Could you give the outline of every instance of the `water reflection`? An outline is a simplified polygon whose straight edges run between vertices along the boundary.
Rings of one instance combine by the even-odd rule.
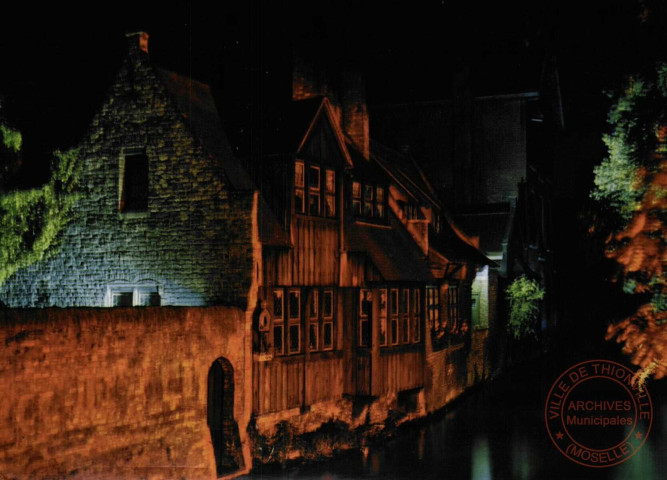
[[[657,382],[651,390],[654,406],[654,421],[651,433],[645,445],[635,456],[622,464],[608,468],[595,469],[578,465],[565,458],[554,446],[548,436],[544,425],[543,404],[552,377],[537,378],[520,374],[480,390],[467,398],[446,414],[442,414],[418,427],[412,427],[396,438],[382,445],[373,445],[364,452],[351,452],[331,461],[293,467],[283,471],[254,471],[252,478],[314,478],[331,480],[365,478],[470,480],[587,479],[619,480],[623,479],[660,480],[667,479],[667,381]]]

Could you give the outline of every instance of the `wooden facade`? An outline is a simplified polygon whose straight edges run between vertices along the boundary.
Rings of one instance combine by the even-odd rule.
[[[458,301],[466,296],[448,297],[448,292],[469,290],[475,265],[486,260],[470,244],[465,245],[479,256],[448,258],[446,253],[429,246],[429,235],[440,235],[440,205],[427,195],[417,193],[424,178],[409,184],[397,177],[387,165],[357,149],[341,127],[338,111],[327,98],[321,98],[306,124],[297,126],[305,134],[294,142],[293,152],[275,151],[269,168],[263,163],[264,176],[256,182],[267,190],[266,198],[273,198],[270,214],[281,220],[288,244],[275,245],[265,241],[262,247],[262,283],[258,289],[253,365],[253,411],[258,417],[298,409],[302,413],[317,403],[357,397],[367,401],[421,390],[425,386],[426,352],[432,350],[439,328],[449,325],[446,345],[464,342],[465,329],[459,327],[469,320]],[[467,239],[459,237],[449,242],[464,244]]]

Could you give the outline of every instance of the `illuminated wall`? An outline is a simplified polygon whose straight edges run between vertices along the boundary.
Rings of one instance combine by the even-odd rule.
[[[0,407],[0,471],[7,478],[59,478],[77,474],[86,478],[215,478],[215,458],[207,420],[207,378],[211,367],[218,358],[224,358],[233,368],[234,396],[233,414],[246,455],[245,465],[249,465],[249,449],[244,435],[250,412],[245,384],[251,378],[245,367],[245,315],[240,309],[222,307],[200,308],[166,308],[0,310],[0,343],[3,349],[0,367],[0,387],[3,397]]]
[[[222,129],[199,135],[195,113],[199,112],[213,119],[218,118],[207,86],[172,75],[165,75],[151,64],[148,54],[131,45],[129,54],[110,90],[108,98],[92,121],[87,136],[80,144],[81,154],[80,199],[76,207],[76,217],[63,236],[60,250],[53,258],[20,271],[0,288],[0,302],[11,307],[40,307],[109,306],[116,292],[134,292],[135,297],[145,292],[159,294],[161,305],[196,306],[222,304],[245,306],[252,273],[251,216],[252,191],[234,192],[223,167],[231,158]],[[132,161],[143,156],[147,162],[146,206],[129,210],[132,183],[126,175]],[[175,78],[186,98],[182,103],[167,87]],[[212,137],[216,152],[204,147]],[[143,182],[139,179],[132,188],[141,190]]]

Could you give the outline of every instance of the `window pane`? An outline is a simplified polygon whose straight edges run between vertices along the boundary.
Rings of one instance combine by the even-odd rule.
[[[373,203],[369,201],[365,201],[364,204],[363,215],[367,217],[372,217],[373,215]]]
[[[376,190],[376,201],[379,203],[383,203],[384,201],[384,189],[381,187],[377,187]]]
[[[324,294],[323,317],[327,318],[331,317],[333,312],[333,292],[331,291],[325,291]]]
[[[295,165],[295,186],[298,187],[304,187],[304,164],[301,162],[296,162]]]
[[[420,293],[418,289],[414,289],[413,292],[413,311],[415,314],[419,314],[421,310],[420,299]]]
[[[391,314],[393,315],[398,313],[398,290],[392,288],[391,293]]]
[[[308,180],[308,184],[309,188],[319,190],[320,188],[320,168],[315,166],[310,166],[309,169]]]
[[[361,201],[359,200],[353,200],[353,213],[356,215],[361,215]]]
[[[385,217],[385,213],[384,204],[379,203],[377,204],[376,205],[376,216],[379,218],[383,218]]]
[[[372,292],[368,290],[362,290],[360,298],[360,314],[363,316],[368,316],[371,314],[372,304]]]
[[[296,353],[300,352],[300,325],[289,325],[289,353]]]
[[[280,354],[284,353],[283,348],[283,324],[274,325],[273,331],[274,335],[273,339],[275,354]]]
[[[320,215],[320,194],[311,192],[309,193],[308,200],[309,207],[308,210],[310,215]]]
[[[335,171],[327,169],[326,172],[326,192],[329,193],[335,193],[336,188],[335,187]]]
[[[273,313],[273,317],[281,319],[283,318],[283,290],[275,290],[274,292]]]
[[[333,347],[333,323],[329,322],[325,322],[323,325],[323,348],[325,349]]]
[[[370,185],[364,185],[364,200],[368,201],[373,200],[373,187]]]
[[[317,350],[318,348],[318,325],[315,321],[310,323],[309,336],[309,346],[310,350]]]
[[[114,307],[133,307],[133,292],[120,292],[113,294],[113,301],[112,303]]]
[[[394,316],[391,320],[391,343],[395,345],[396,344],[398,344],[398,318]]]
[[[289,291],[289,318],[296,319],[300,318],[300,297],[299,292],[295,291]]]
[[[408,313],[409,299],[409,290],[405,289],[404,288],[401,292],[400,311],[403,314]]]
[[[402,342],[406,344],[409,340],[409,317],[405,316],[407,317],[402,317],[401,323],[402,329]]]
[[[370,323],[366,317],[362,317],[359,322],[360,327],[359,346],[365,347],[370,345],[370,336],[369,327]]]
[[[353,198],[358,199],[362,198],[361,197],[361,186],[360,182],[353,182]]]
[[[160,297],[159,293],[155,292],[139,292],[139,301],[138,306],[160,306]]]

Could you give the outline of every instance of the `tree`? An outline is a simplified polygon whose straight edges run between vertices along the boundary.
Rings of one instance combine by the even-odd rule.
[[[595,187],[590,196],[598,200],[612,218],[612,228],[607,239],[606,256],[618,264],[617,280],[622,282],[624,292],[638,296],[640,306],[633,315],[608,327],[607,340],[614,338],[623,345],[623,352],[630,355],[633,363],[641,367],[637,378],[642,382],[652,373],[657,379],[667,375],[667,284],[665,273],[667,254],[665,247],[667,210],[667,65],[660,63],[648,77],[632,76],[628,81],[625,90],[619,93],[609,112],[608,121],[612,131],[603,138],[610,154],[595,170]]]
[[[21,164],[22,137],[19,131],[10,127],[0,115],[0,286],[19,269],[45,259],[56,251],[61,234],[71,218],[75,201],[77,197],[74,191],[77,181],[78,171],[78,152],[75,148],[64,152],[58,151],[54,152],[51,176],[48,182],[40,188],[28,189],[10,188],[12,178]]]

